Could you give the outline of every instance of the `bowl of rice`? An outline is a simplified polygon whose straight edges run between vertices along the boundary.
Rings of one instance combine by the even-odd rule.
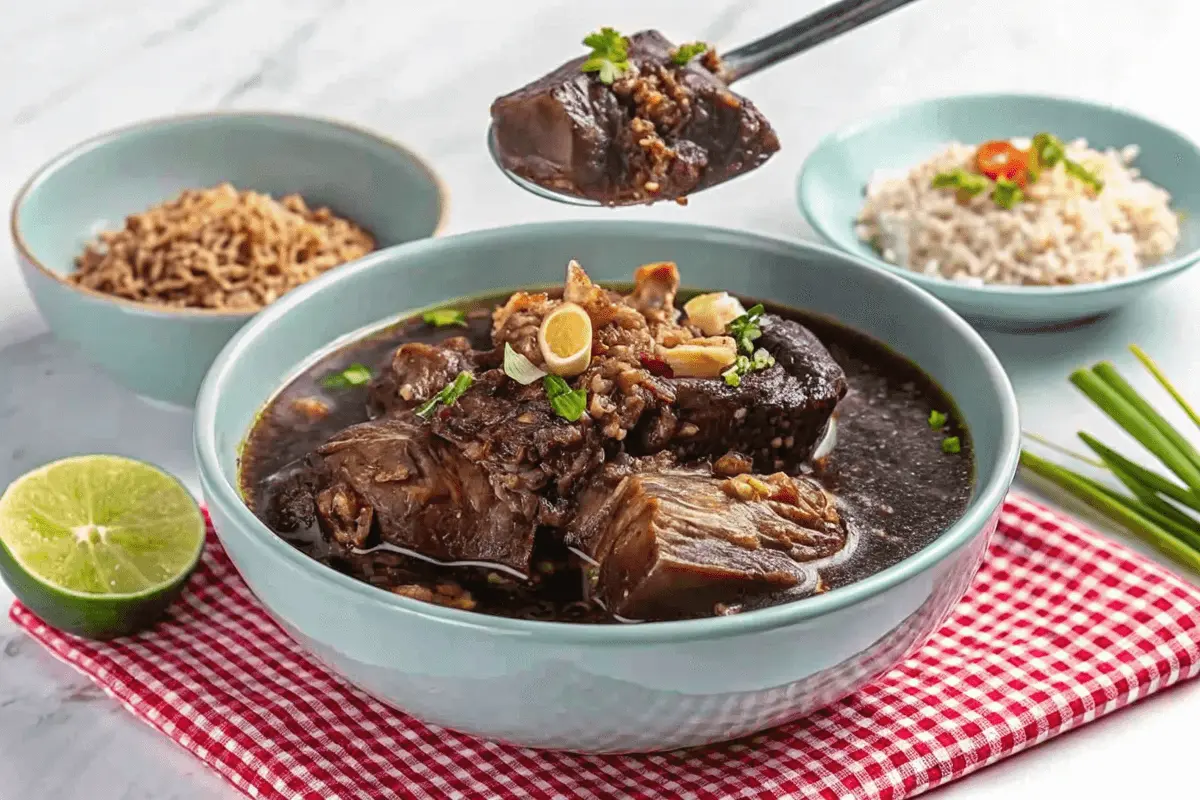
[[[1200,149],[1186,137],[1146,118],[1119,109],[1076,100],[1030,95],[978,95],[929,100],[896,109],[827,137],[807,158],[798,183],[798,199],[805,217],[818,234],[836,246],[921,285],[978,326],[996,329],[1038,330],[1080,323],[1116,310],[1200,260]]]
[[[435,235],[445,221],[446,195],[436,174],[407,148],[372,133],[329,120],[277,113],[228,112],[154,120],[96,137],[63,153],[35,173],[14,200],[11,217],[12,235],[23,277],[41,313],[56,336],[77,346],[82,355],[118,382],[144,398],[186,408],[192,405],[207,369],[221,348],[253,315],[289,291],[326,272],[382,248]]]

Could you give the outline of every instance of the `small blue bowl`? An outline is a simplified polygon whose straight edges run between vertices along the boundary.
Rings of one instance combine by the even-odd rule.
[[[969,320],[982,327],[1006,330],[1038,330],[1082,322],[1113,311],[1200,261],[1200,149],[1186,137],[1155,122],[1120,109],[1074,100],[1032,95],[996,94],[933,99],[894,109],[825,138],[807,158],[798,180],[798,203],[811,226],[828,242],[929,290]],[[1035,134],[1045,130],[1067,141],[1081,137],[1099,149],[1137,144],[1142,151],[1134,164],[1146,178],[1170,191],[1173,208],[1183,212],[1180,241],[1174,256],[1133,276],[1109,282],[1057,287],[973,286],[918,273],[887,263],[855,234],[855,220],[863,204],[866,185],[876,169],[905,169],[925,159],[953,140],[968,144]]]
[[[311,206],[326,206],[370,230],[380,248],[434,235],[445,221],[445,191],[435,173],[411,151],[374,134],[331,121],[285,114],[232,112],[154,120],[105,134],[76,146],[40,169],[16,196],[11,215],[12,235],[25,280],[41,313],[57,336],[77,345],[84,356],[123,385],[145,398],[190,408],[209,365],[230,337],[254,314],[195,309],[168,309],[132,302],[85,289],[65,280],[86,243],[101,231],[123,227],[125,217],[172,198],[185,189],[210,187],[225,182],[276,196],[299,192]]]
[[[326,665],[375,696],[430,723],[525,746],[595,752],[664,750],[735,738],[797,718],[845,696],[893,665],[936,628],[965,590],[983,556],[1017,463],[1019,432],[1016,397],[998,360],[974,330],[935,298],[911,284],[827,248],[712,227],[614,220],[523,225],[418,242],[366,257],[290,293],[249,322],[218,356],[201,390],[196,412],[195,447],[201,483],[219,538],[255,595],[290,634]],[[599,281],[627,281],[636,264],[674,259],[690,288],[718,288],[824,313],[889,344],[918,364],[953,396],[972,433],[977,484],[969,508],[937,540],[908,559],[851,585],[800,601],[726,617],[629,625],[591,625],[507,619],[421,603],[357,581],[301,553],[262,524],[243,502],[238,479],[240,445],[264,405],[289,377],[347,339],[415,309],[469,295],[561,281],[565,264],[574,257]]]

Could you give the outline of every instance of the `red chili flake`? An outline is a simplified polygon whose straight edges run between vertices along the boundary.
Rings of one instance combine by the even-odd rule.
[[[653,375],[660,377],[673,378],[674,374],[672,368],[662,359],[647,353],[641,353],[638,357],[641,365],[649,372]]]

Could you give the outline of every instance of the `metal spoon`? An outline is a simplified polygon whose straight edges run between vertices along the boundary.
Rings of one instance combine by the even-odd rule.
[[[863,25],[914,0],[840,0],[780,30],[724,54],[722,60],[728,83],[753,74],[789,57],[808,50],[832,38]],[[546,199],[578,206],[599,206],[604,205],[596,201],[546,188],[522,177],[505,168],[500,159],[494,129],[489,125],[487,136],[488,148],[494,162],[509,179],[522,188]]]

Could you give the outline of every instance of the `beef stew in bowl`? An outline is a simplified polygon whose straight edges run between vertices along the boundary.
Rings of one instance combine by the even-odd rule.
[[[679,303],[680,273],[670,261],[638,267],[632,288],[601,288],[573,261],[565,285],[456,302],[378,329],[313,361],[269,402],[250,433],[241,458],[242,493],[254,512],[276,535],[336,570],[396,594],[445,606],[515,618],[588,623],[651,621],[727,615],[823,593],[887,568],[928,545],[965,511],[973,488],[972,443],[948,396],[916,367],[878,341],[817,315],[710,291]],[[553,321],[576,310],[576,323],[557,335]],[[568,358],[567,345],[585,349],[584,358]]]
[[[804,716],[859,688],[933,633],[961,597],[983,557],[1016,466],[1020,440],[1016,400],[1003,368],[978,334],[937,300],[908,282],[827,248],[741,231],[657,221],[580,220],[476,231],[379,251],[294,290],[251,320],[215,361],[196,405],[195,442],[201,487],[224,553],[274,620],[314,659],[370,695],[426,722],[522,746],[600,753],[668,750],[735,738]],[[866,536],[842,550],[852,558],[823,568],[828,590],[790,601],[768,591],[695,618],[620,624],[602,614],[592,625],[568,620],[598,613],[593,605],[552,604],[525,614],[480,613],[487,598],[469,579],[470,567],[443,567],[405,554],[404,569],[430,567],[424,584],[376,575],[377,587],[296,547],[256,516],[241,488],[255,453],[246,436],[286,399],[297,400],[292,428],[326,423],[319,435],[281,439],[261,477],[303,458],[346,427],[370,421],[390,389],[381,380],[399,345],[416,336],[433,346],[457,334],[488,335],[477,348],[489,346],[492,312],[520,287],[556,287],[563,299],[563,266],[573,257],[607,290],[625,285],[635,265],[675,260],[688,286],[728,291],[748,313],[755,298],[772,299],[803,312],[764,303],[764,311],[807,327],[846,376],[847,394],[835,405],[838,435],[831,452],[825,436],[814,454],[832,464],[904,434],[923,444],[919,454],[899,446],[872,471],[849,471],[826,487],[842,520],[875,501],[896,482],[887,538]],[[529,343],[540,323],[509,345],[531,363],[513,371],[550,407],[556,420],[592,411],[578,406],[579,376],[546,375]],[[568,323],[546,342],[558,348],[545,366],[568,372],[578,367],[580,315],[557,306],[547,315]],[[714,319],[701,334],[729,326],[739,308],[720,296],[698,302],[682,290],[673,305]],[[673,512],[691,498],[690,486],[670,495],[655,476],[628,483],[623,498],[664,497],[655,507]],[[905,525],[927,512],[902,485],[937,487],[944,520],[913,536]],[[437,409],[462,405],[485,383],[480,370],[469,387],[450,366],[451,386],[431,380]],[[674,363],[676,384],[692,363],[709,370],[727,360],[686,350],[641,364],[650,374]],[[899,415],[877,406],[909,382],[926,400]],[[801,453],[799,468],[750,465],[753,476],[806,475],[814,453]],[[745,461],[712,456],[707,481],[739,473]],[[455,585],[471,595],[476,611],[427,600],[458,594]],[[530,564],[539,576],[545,535],[538,530]],[[932,468],[969,462],[970,471],[946,477]],[[762,379],[765,368],[734,373],[742,385]],[[582,598],[582,589],[569,570],[560,586]],[[766,349],[744,324],[733,337]],[[755,352],[731,366],[755,366]],[[456,297],[491,298],[485,302],[448,302]],[[429,322],[405,309],[429,309]],[[859,407],[860,435],[850,434]],[[678,533],[663,524],[653,533]]]

